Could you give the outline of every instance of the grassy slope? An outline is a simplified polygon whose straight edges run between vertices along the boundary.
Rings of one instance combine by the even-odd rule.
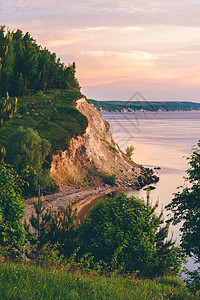
[[[52,145],[52,151],[63,149],[65,149],[68,142],[72,137],[77,135],[81,132],[84,131],[87,126],[87,119],[74,107],[76,100],[82,96],[81,93],[73,89],[69,90],[52,90],[45,93],[40,92],[35,95],[22,97],[18,98],[18,108],[17,112],[12,119],[7,122],[0,131],[0,144],[5,145],[6,138],[19,126],[26,128],[30,127],[38,131],[40,136],[49,140]]]
[[[128,278],[117,276],[105,277],[105,276],[82,274],[79,272],[60,271],[53,268],[46,270],[40,267],[27,265],[11,264],[0,264],[0,299],[21,299],[25,300],[38,299],[70,299],[111,299],[115,300],[120,299],[132,299],[136,300],[155,299],[180,299],[189,300],[196,299],[186,290],[184,285],[179,278],[167,277],[159,278],[154,281],[148,280],[143,280]]]

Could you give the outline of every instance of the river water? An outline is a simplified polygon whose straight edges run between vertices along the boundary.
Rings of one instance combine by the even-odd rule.
[[[136,112],[132,113],[103,113],[104,118],[110,123],[114,140],[115,140],[123,151],[128,146],[133,145],[135,148],[133,156],[133,160],[138,163],[148,167],[159,167],[162,169],[156,170],[161,180],[155,185],[156,189],[151,192],[151,199],[153,204],[159,198],[159,209],[170,203],[173,197],[173,193],[177,192],[177,186],[184,186],[188,183],[184,180],[185,171],[188,167],[187,161],[186,157],[190,156],[192,152],[192,146],[196,145],[200,137],[200,112]],[[180,238],[179,226],[171,226],[170,230],[178,244]],[[133,194],[137,196],[145,198],[147,193],[143,190],[139,191],[130,190],[129,194]],[[193,262],[190,260],[188,267],[192,270],[194,267]],[[165,216],[168,214],[165,211]]]

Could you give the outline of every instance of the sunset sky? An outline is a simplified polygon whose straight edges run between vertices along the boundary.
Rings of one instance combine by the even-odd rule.
[[[187,100],[200,102],[200,0],[170,0],[166,1],[138,0],[101,0],[97,1],[89,0],[84,1],[80,0],[0,0],[0,24],[9,26],[11,30],[20,29],[31,34],[39,44],[57,54],[65,64],[75,61],[77,66],[77,76],[82,87],[82,92],[89,98],[100,100],[127,100],[138,90],[147,100]]]

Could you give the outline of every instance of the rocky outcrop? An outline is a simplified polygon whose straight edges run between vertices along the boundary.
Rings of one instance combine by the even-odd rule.
[[[92,185],[100,185],[102,182],[102,176],[107,175],[116,174],[118,185],[135,186],[145,185],[145,180],[153,181],[152,175],[148,178],[145,173],[149,173],[145,169],[130,160],[119,148],[112,138],[112,136],[109,124],[97,110],[83,98],[82,98],[77,101],[76,107],[81,113],[87,117],[88,121],[88,126],[85,133],[71,139],[67,150],[53,157],[51,172],[52,177],[60,187],[67,185],[77,185],[81,186]]]

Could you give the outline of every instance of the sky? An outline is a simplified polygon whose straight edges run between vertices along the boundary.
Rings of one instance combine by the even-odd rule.
[[[101,0],[97,1],[89,0],[39,0],[0,0],[0,25],[6,25],[12,30],[21,29],[24,33],[29,32],[42,47],[46,47],[52,52],[56,53],[66,65],[75,61],[77,69],[77,77],[82,88],[82,92],[89,98],[100,100],[129,100],[136,92],[140,92],[146,100],[172,100],[200,102],[200,0],[161,0],[157,1],[147,0]]]

